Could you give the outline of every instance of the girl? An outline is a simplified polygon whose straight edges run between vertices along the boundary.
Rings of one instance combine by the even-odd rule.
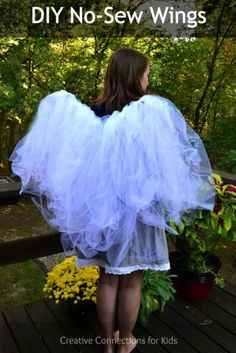
[[[172,102],[159,96],[144,94],[148,85],[149,61],[147,57],[135,50],[128,48],[120,48],[112,54],[106,74],[103,91],[96,104],[90,108],[81,102],[73,95],[65,91],[56,92],[48,96],[41,101],[34,121],[28,133],[17,145],[10,158],[13,172],[21,177],[22,183],[21,190],[32,194],[32,198],[49,224],[60,231],[62,244],[67,255],[77,252],[77,266],[100,265],[100,276],[97,294],[97,311],[102,330],[106,340],[105,353],[114,353],[116,347],[114,337],[119,335],[119,343],[116,353],[130,353],[138,342],[132,334],[138,315],[140,304],[140,288],[143,269],[164,270],[170,269],[165,231],[177,234],[167,223],[172,219],[177,225],[182,214],[191,209],[203,208],[212,210],[214,206],[214,189],[207,180],[212,171],[208,158],[200,138],[186,123],[182,115]]]

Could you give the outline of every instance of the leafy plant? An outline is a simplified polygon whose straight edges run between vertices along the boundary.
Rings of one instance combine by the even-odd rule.
[[[219,174],[212,174],[210,181],[214,186],[216,193],[215,206],[213,211],[203,210],[197,210],[193,220],[191,213],[187,213],[182,217],[178,226],[175,226],[173,222],[170,222],[171,225],[178,233],[175,244],[181,253],[178,264],[187,270],[191,271],[200,270],[212,270],[211,266],[208,264],[207,259],[208,254],[216,249],[221,238],[227,239],[230,241],[236,241],[236,186],[229,184],[224,184]]]
[[[169,300],[174,299],[173,295],[176,291],[173,286],[171,278],[177,276],[165,271],[145,270],[142,277],[141,298],[141,306],[139,316],[140,321],[145,327],[147,324],[150,316],[153,311],[158,310],[163,311],[166,304]]]

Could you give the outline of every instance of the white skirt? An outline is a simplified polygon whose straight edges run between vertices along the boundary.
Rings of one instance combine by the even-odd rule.
[[[121,264],[117,267],[113,267],[108,264],[106,258],[106,253],[101,253],[97,256],[90,259],[85,258],[81,252],[77,250],[76,252],[77,256],[76,263],[78,267],[95,266],[99,266],[105,269],[105,273],[118,274],[127,274],[137,270],[144,270],[149,269],[159,271],[169,270],[170,268],[168,249],[166,238],[165,229],[161,229],[156,227],[147,225],[138,221],[137,221],[134,238]]]

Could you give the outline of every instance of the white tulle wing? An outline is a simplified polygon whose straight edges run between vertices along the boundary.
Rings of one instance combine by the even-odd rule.
[[[31,193],[34,201],[48,222],[62,233],[62,244],[67,253],[77,247],[88,259],[100,253],[106,254],[107,262],[112,266],[119,266],[127,251],[132,240],[137,220],[147,224],[166,229],[175,233],[166,223],[171,220],[178,224],[181,216],[187,209],[214,209],[214,190],[207,180],[212,171],[205,149],[199,136],[188,126],[179,110],[168,100],[158,96],[147,95],[128,105],[120,112],[116,111],[104,120],[96,116],[90,108],[83,104],[73,95],[65,91],[59,91],[48,96],[41,101],[36,116],[28,133],[17,145],[11,156],[13,172],[22,178],[22,190]]]

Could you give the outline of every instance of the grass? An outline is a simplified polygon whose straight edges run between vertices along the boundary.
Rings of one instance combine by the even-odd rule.
[[[34,261],[30,260],[25,262],[4,266],[0,267],[0,310],[32,302],[43,299],[43,288],[45,280],[45,274]]]

